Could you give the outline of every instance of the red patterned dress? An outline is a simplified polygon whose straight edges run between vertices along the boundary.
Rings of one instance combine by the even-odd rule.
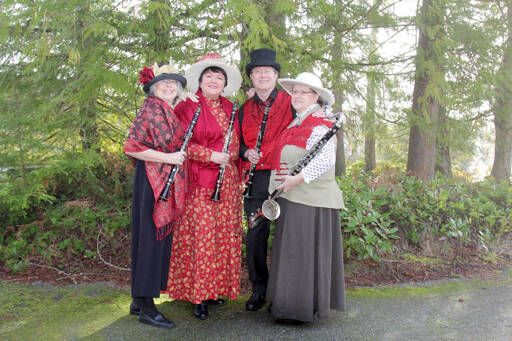
[[[198,90],[198,97],[202,108],[187,152],[190,162],[190,179],[191,191],[186,200],[184,213],[177,222],[174,236],[167,290],[169,296],[175,299],[184,300],[197,304],[204,300],[215,299],[222,295],[234,300],[239,296],[241,261],[241,235],[242,185],[238,163],[239,138],[238,121],[235,124],[229,151],[231,158],[230,164],[226,167],[221,190],[221,201],[211,201],[219,171],[219,165],[209,161],[212,151],[222,151],[225,136],[228,128],[232,105],[228,100],[222,97],[217,100],[206,99]],[[198,104],[189,100],[177,106],[176,113],[187,127]]]

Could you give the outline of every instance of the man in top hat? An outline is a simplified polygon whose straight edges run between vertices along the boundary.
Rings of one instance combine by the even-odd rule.
[[[285,129],[295,116],[291,104],[291,98],[288,93],[276,89],[276,83],[281,69],[280,64],[275,60],[276,52],[270,49],[263,48],[254,50],[250,55],[251,62],[246,66],[246,72],[251,80],[256,93],[245,102],[239,111],[239,118],[241,135],[240,156],[244,161],[244,170],[249,170],[251,163],[256,165],[250,193],[250,197],[244,197],[244,209],[247,217],[255,214],[267,197],[271,169],[270,154],[277,136]],[[262,308],[265,303],[265,298],[269,273],[266,262],[267,254],[267,246],[270,228],[270,222],[267,220],[254,229],[248,231],[246,241],[246,249],[249,277],[252,283],[252,295],[246,303],[246,310],[256,311]],[[259,154],[255,149],[265,109],[268,105],[270,107]]]

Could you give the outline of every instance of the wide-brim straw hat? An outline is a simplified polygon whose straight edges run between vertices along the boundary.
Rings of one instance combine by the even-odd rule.
[[[317,76],[312,73],[308,72],[304,72],[297,75],[295,79],[285,78],[277,80],[278,82],[291,96],[294,85],[304,85],[310,88],[317,93],[320,97],[326,104],[331,105],[335,103],[335,98],[333,94],[330,90],[323,87],[321,80]]]
[[[170,64],[160,65],[160,66],[155,62],[151,68],[145,68],[139,72],[140,76],[142,82],[146,80],[151,77],[151,71],[152,71],[154,78],[144,83],[143,88],[144,91],[147,95],[151,86],[159,81],[166,79],[172,79],[178,81],[182,84],[183,88],[185,88],[187,84],[187,80],[182,75],[178,74],[174,68]]]
[[[242,76],[237,68],[224,62],[220,55],[213,53],[209,53],[202,57],[196,62],[190,66],[188,70],[185,71],[185,77],[187,80],[189,90],[195,93],[199,87],[199,78],[201,74],[206,68],[214,66],[221,68],[226,72],[227,78],[227,84],[222,93],[223,96],[232,96],[239,90],[242,83]]]

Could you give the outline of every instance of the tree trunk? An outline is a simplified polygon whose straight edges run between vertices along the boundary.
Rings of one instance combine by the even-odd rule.
[[[363,125],[363,130],[365,135],[364,146],[364,153],[365,169],[367,172],[375,170],[376,165],[376,155],[375,146],[376,142],[375,135],[375,120],[376,116],[375,112],[376,94],[376,82],[375,75],[370,71],[367,76],[366,110]],[[370,51],[372,52],[377,49],[376,44],[377,29],[373,26],[370,36]],[[369,62],[370,64],[376,61],[375,54],[371,54],[369,57]]]
[[[147,13],[147,17],[146,19],[149,23],[150,32],[148,32],[148,49],[146,50],[147,56],[146,64],[151,65],[155,62],[159,64],[169,64],[170,54],[170,34],[171,28],[169,27],[166,19],[167,19],[173,16],[169,9],[157,8],[153,12]],[[156,3],[169,4],[169,0],[154,0]]]
[[[375,90],[375,79],[370,73],[367,77],[367,89],[366,110],[364,122],[365,142],[364,149],[365,171],[373,171],[376,166],[375,135],[375,99],[376,95]]]
[[[412,110],[409,120],[411,126],[410,131],[407,167],[407,171],[418,178],[427,181],[433,179],[435,167],[436,127],[438,118],[439,104],[438,94],[439,88],[436,83],[436,76],[439,80],[440,69],[434,45],[439,36],[429,37],[428,32],[439,32],[438,27],[441,22],[441,15],[439,10],[435,8],[435,0],[424,0],[419,15],[419,37],[417,53],[415,62],[416,68]]]
[[[337,143],[336,156],[335,171],[335,175],[340,176],[344,176],[346,173],[346,160],[344,144],[344,126],[336,133]],[[342,107],[343,103],[343,99],[344,97],[342,91],[334,91],[335,99],[336,100],[332,111],[343,113]]]
[[[439,136],[436,142],[436,158],[435,171],[439,172],[447,177],[452,178],[452,169],[450,151],[449,144],[450,140],[448,128],[447,124],[446,109],[444,106],[440,106],[439,111],[439,125],[440,127]]]
[[[512,1],[506,1],[507,7],[507,19],[508,35],[507,40],[504,46],[504,55],[502,63],[498,72],[498,82],[496,88],[496,98],[493,107],[495,130],[495,152],[493,165],[491,173],[496,182],[506,182],[510,184],[512,148],[512,54]]]
[[[100,152],[99,145],[100,145],[99,140],[100,140],[96,118],[96,102],[94,98],[93,98],[86,102],[80,107],[80,117],[81,121],[80,128],[80,132],[82,148],[84,150],[88,150],[95,146],[97,151]]]
[[[346,174],[346,158],[344,144],[344,127],[342,127],[336,135],[337,141],[336,157],[335,170],[335,175],[342,177]],[[335,103],[333,107],[333,112],[341,112],[343,116],[343,106],[344,98],[343,91],[334,89],[333,93],[335,97]],[[337,51],[341,51],[342,41],[342,35],[340,34],[335,38],[331,53],[332,53],[333,57],[337,55]],[[341,79],[341,72],[334,70],[339,74],[335,74],[334,79]]]

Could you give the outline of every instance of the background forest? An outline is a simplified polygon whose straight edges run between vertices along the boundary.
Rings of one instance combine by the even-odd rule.
[[[108,1],[100,0],[2,0],[0,10],[0,263],[5,271],[23,271],[28,266],[47,267],[71,276],[88,264],[106,263],[122,268],[128,265],[129,225],[132,167],[122,150],[129,127],[145,96],[138,83],[138,71],[156,61],[173,63],[181,72],[206,52],[217,52],[243,72],[251,49],[263,47],[275,48],[282,67],[281,77],[294,77],[301,71],[314,71],[336,95],[335,111],[342,111],[347,121],[338,142],[337,172],[348,210],[342,212],[346,260],[359,259],[385,264],[390,271],[407,262],[417,269],[444,268],[449,275],[468,257],[482,265],[511,262],[512,190],[511,181],[512,130],[512,0],[358,0],[203,0]],[[247,98],[243,91],[236,96],[241,102]],[[245,77],[244,90],[249,89],[249,80]]]

